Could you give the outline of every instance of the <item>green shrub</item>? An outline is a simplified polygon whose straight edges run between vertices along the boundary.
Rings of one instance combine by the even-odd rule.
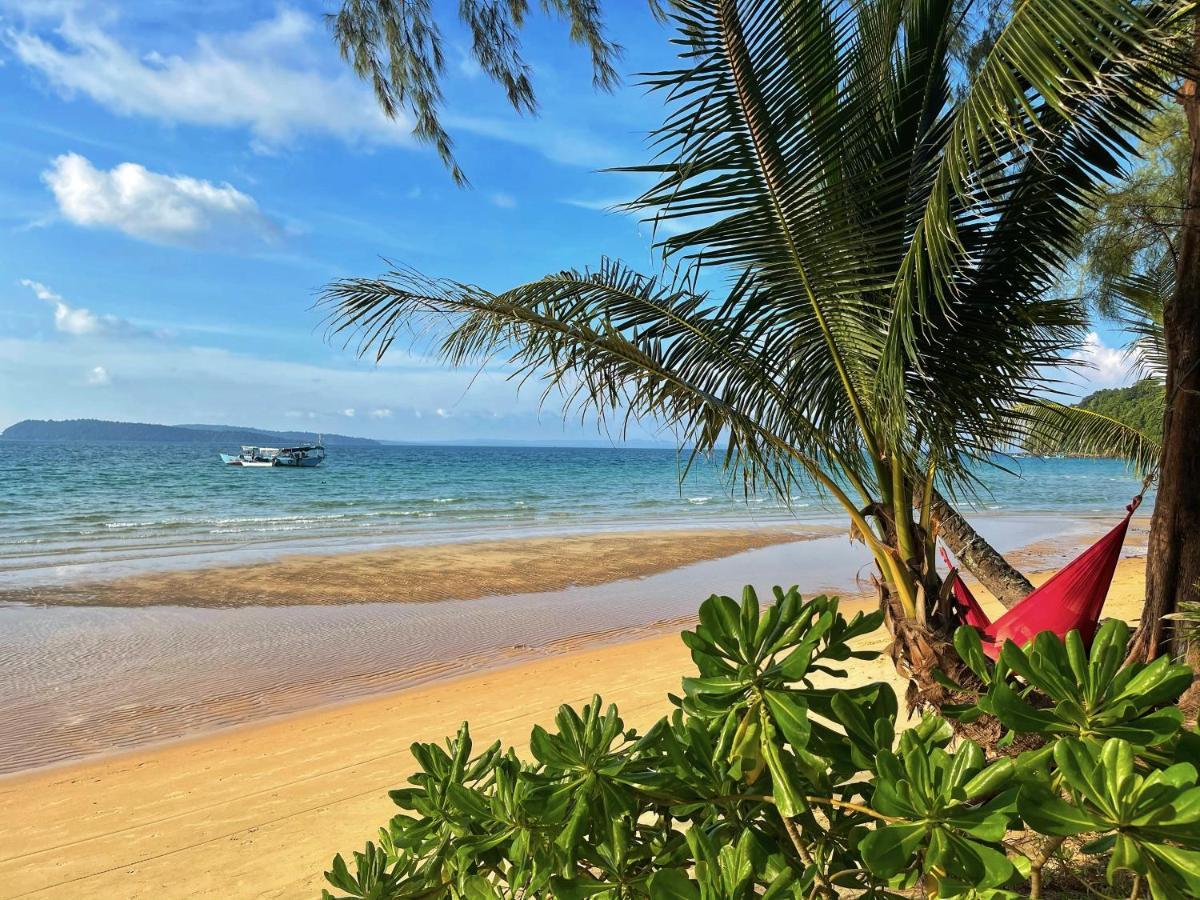
[[[838,663],[876,655],[852,649],[851,642],[880,626],[880,614],[842,617],[835,597],[802,601],[796,591],[777,591],[765,609],[749,587],[740,602],[714,595],[701,606],[698,628],[682,634],[699,672],[683,680],[675,711],[642,734],[626,729],[616,709],[595,698],[580,711],[562,706],[552,731],[534,728],[528,761],[495,744],[476,754],[466,724],[444,745],[414,744],[419,771],[392,798],[402,810],[349,865],[339,854],[326,877],[341,898],[372,900],[427,897],[698,898],[896,897],[919,889],[928,897],[993,898],[1042,895],[1042,866],[1064,841],[1107,864],[1107,882],[1160,898],[1200,896],[1200,793],[1195,766],[1200,740],[1171,705],[1190,682],[1190,671],[1163,658],[1148,665],[1121,665],[1128,633],[1122,622],[1107,623],[1087,653],[1077,633],[1062,641],[1043,633],[1025,651],[1009,643],[994,668],[985,662],[973,630],[959,630],[955,644],[982,684],[972,699],[947,711],[965,726],[993,716],[1006,731],[991,759],[977,743],[956,738],[948,720],[928,715],[897,736],[898,701],[887,683],[816,687],[815,673],[837,682],[848,677]],[[1020,753],[1003,747],[1018,738],[1035,747]]]

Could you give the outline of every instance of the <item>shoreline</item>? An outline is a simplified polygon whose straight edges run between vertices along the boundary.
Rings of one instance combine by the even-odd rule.
[[[47,593],[81,594],[87,587],[147,577],[178,577],[220,569],[251,569],[297,558],[338,558],[348,556],[401,553],[468,544],[565,539],[585,540],[605,535],[784,531],[804,535],[845,534],[846,522],[839,510],[806,504],[789,515],[778,509],[754,509],[748,503],[741,514],[609,518],[583,517],[557,522],[491,523],[445,527],[445,524],[380,533],[347,533],[334,526],[289,534],[273,534],[273,518],[257,520],[264,534],[234,541],[214,540],[195,534],[180,543],[163,536],[122,541],[119,532],[71,543],[20,540],[0,550],[0,604],[41,601],[26,599]],[[1113,514],[1102,508],[1069,510],[1035,507],[1002,508],[991,506],[970,511],[972,521],[985,523],[1063,519],[1071,523],[1103,523]],[[114,528],[138,524],[117,522],[105,525]]]
[[[125,607],[170,606],[221,608],[378,603],[425,603],[567,589],[653,575],[684,566],[753,549],[829,536],[835,529],[798,525],[790,527],[679,529],[606,531],[555,536],[465,540],[325,554],[295,552],[270,561],[135,574],[115,578],[0,589],[0,604]]]
[[[381,585],[438,589],[437,599],[353,597],[354,577],[413,560],[412,551],[300,560],[289,565],[320,575],[316,599],[331,599],[325,586],[338,585],[344,601],[251,605],[94,604],[0,605],[0,702],[8,713],[0,726],[0,775],[68,764],[435,683],[660,634],[692,621],[701,600],[714,592],[738,596],[748,582],[766,599],[774,585],[798,585],[806,596],[839,594],[848,604],[869,593],[870,555],[843,533],[826,536],[762,530],[612,535],[541,542],[488,544],[493,553],[479,565],[469,544],[426,548],[416,555],[432,573],[425,580],[369,577],[361,584],[371,591]],[[1018,567],[1031,572],[1054,567],[1099,533],[1093,522],[1019,520],[993,536]],[[218,583],[244,592],[242,568],[189,577],[193,588]],[[295,590],[313,590],[295,573],[276,584],[277,596],[292,598]],[[280,570],[273,564],[256,568],[258,579],[270,582]],[[457,599],[471,593],[447,587],[475,587],[475,599]],[[647,554],[646,547],[665,547],[669,554]],[[522,585],[546,586],[551,590],[520,591]]]
[[[0,860],[2,897],[60,895],[65,887],[79,896],[118,896],[130,898],[219,897],[297,897],[317,895],[332,854],[358,848],[395,810],[385,792],[401,785],[413,765],[407,748],[412,741],[438,741],[468,718],[477,743],[497,739],[523,750],[532,724],[550,722],[558,703],[584,704],[595,691],[619,705],[627,726],[644,728],[670,708],[665,696],[691,668],[686,649],[674,632],[570,650],[540,659],[442,681],[97,759],[15,774],[0,779],[0,804],[10,820],[29,824],[10,840]],[[1136,617],[1144,575],[1144,559],[1121,560],[1105,614],[1125,618]],[[852,665],[855,680],[897,680],[891,664],[884,658]],[[881,630],[865,639],[862,646],[878,650],[887,640]],[[845,599],[847,611],[864,604]],[[1032,579],[1039,583],[1051,574],[1045,571]]]

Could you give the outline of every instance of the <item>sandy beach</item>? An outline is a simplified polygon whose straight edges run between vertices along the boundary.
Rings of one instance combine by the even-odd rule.
[[[11,600],[40,604],[122,606],[177,605],[216,608],[255,606],[470,600],[485,596],[559,590],[572,586],[601,584],[619,579],[637,578],[759,547],[795,541],[834,531],[813,526],[802,528],[733,528],[595,533],[500,540],[472,540],[332,555],[292,554],[271,562],[206,568],[195,571],[166,571],[106,580],[0,592],[0,602]]]
[[[532,724],[549,722],[558,703],[585,703],[595,691],[619,705],[627,724],[644,727],[670,709],[666,697],[690,667],[685,648],[674,633],[605,646],[579,649],[499,669],[113,757],[11,776],[0,781],[0,809],[10,826],[0,860],[0,897],[179,898],[188,897],[297,898],[318,896],[331,855],[359,847],[394,811],[385,791],[402,784],[412,765],[407,747],[414,741],[438,740],[467,718],[480,741],[499,739],[523,749]],[[1142,596],[1144,560],[1130,557],[1121,562],[1105,613],[1136,619]],[[896,679],[888,662],[857,663],[852,676],[864,680]],[[886,636],[880,631],[865,643],[881,649]],[[848,601],[848,611],[866,600]]]

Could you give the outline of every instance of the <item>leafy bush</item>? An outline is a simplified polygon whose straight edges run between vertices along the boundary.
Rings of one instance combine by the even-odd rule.
[[[684,679],[674,712],[639,735],[597,697],[580,711],[562,706],[552,731],[534,728],[528,761],[494,744],[476,753],[466,724],[444,745],[414,744],[418,772],[392,798],[402,810],[349,865],[339,854],[325,878],[346,898],[377,900],[426,897],[697,898],[899,897],[919,888],[928,897],[993,898],[1042,895],[1042,868],[1063,843],[1107,862],[1107,882],[1160,898],[1200,896],[1200,789],[1195,766],[1200,740],[1171,705],[1191,680],[1190,670],[1161,659],[1147,665],[1121,665],[1128,633],[1122,622],[1107,623],[1088,652],[1076,633],[1062,641],[1043,633],[1025,651],[1009,643],[994,668],[985,661],[973,630],[959,630],[955,645],[981,682],[972,699],[947,711],[965,727],[987,715],[999,720],[1006,733],[991,758],[977,743],[956,738],[949,720],[928,715],[897,736],[898,700],[888,684],[816,686],[815,674],[835,683],[847,678],[838,663],[873,657],[850,643],[881,625],[881,614],[842,617],[835,597],[802,601],[796,590],[780,591],[764,610],[750,587],[740,602],[714,595],[702,605],[698,627],[682,633],[699,673]],[[1004,749],[1018,739],[1034,749]]]

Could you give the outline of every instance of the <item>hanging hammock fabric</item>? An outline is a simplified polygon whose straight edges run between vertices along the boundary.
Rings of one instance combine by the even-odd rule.
[[[1078,630],[1085,643],[1091,643],[1114,575],[1131,517],[1141,501],[1140,494],[1127,508],[1127,514],[1116,527],[1050,579],[992,622],[957,573],[953,571],[953,605],[962,622],[980,631],[984,652],[992,659],[997,658],[1007,639],[1022,646],[1042,631],[1050,631],[1062,638],[1071,630]]]

